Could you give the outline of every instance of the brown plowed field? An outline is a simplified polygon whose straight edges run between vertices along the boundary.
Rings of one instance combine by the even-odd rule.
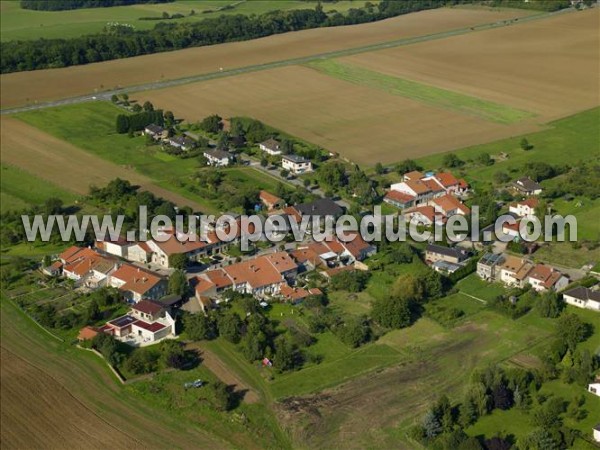
[[[181,206],[189,206],[197,210],[202,210],[202,206],[182,196],[167,190],[152,183],[150,179],[130,169],[117,165],[86,152],[66,142],[52,136],[19,120],[5,116],[0,120],[1,132],[0,138],[2,145],[1,161],[21,168],[63,188],[79,194],[86,195],[89,191],[90,185],[103,186],[112,180],[118,177],[129,180],[132,184],[140,185],[142,190],[146,190]]]
[[[391,49],[372,52],[341,58],[340,62],[357,65],[379,72],[428,84],[537,113],[544,122],[570,115],[600,105],[600,9],[595,8],[581,12],[561,14],[551,18],[533,21],[526,24],[473,33]]]
[[[111,448],[144,448],[140,443],[100,418],[73,396],[50,376],[9,351],[2,347],[1,352],[1,395],[2,399],[1,418],[1,448],[6,449],[39,449],[90,448],[96,449]]]
[[[2,94],[0,104],[3,109],[37,101],[46,101],[92,93],[96,90],[112,89],[118,86],[129,86],[216,72],[221,68],[230,69],[363,46],[415,36],[425,35],[527,15],[526,11],[505,10],[497,11],[470,9],[438,9],[401,16],[383,21],[353,26],[314,29],[277,35],[255,40],[195,48],[74,67],[7,74],[0,77]]]
[[[286,67],[144,93],[144,98],[173,111],[177,116],[196,121],[210,114],[217,113],[224,117],[240,115],[255,118],[286,132],[322,146],[356,162],[372,165],[378,162],[389,163],[499,139],[514,134],[520,134],[539,129],[533,122],[508,126],[432,106],[375,89],[345,82],[301,66]]]

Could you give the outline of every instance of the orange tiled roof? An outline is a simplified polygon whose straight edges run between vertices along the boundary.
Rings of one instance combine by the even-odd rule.
[[[125,291],[130,291],[138,294],[143,295],[160,282],[162,279],[156,275],[140,268],[129,264],[124,264],[116,270],[111,276],[114,278],[126,282],[118,289]]]
[[[233,284],[231,280],[223,269],[218,269],[214,270],[211,270],[204,273],[204,274],[213,285],[218,289],[231,286]]]
[[[393,190],[391,190],[386,193],[385,198],[402,203],[405,203],[415,199],[415,197],[411,195],[401,192]]]
[[[452,210],[457,209],[461,210],[465,214],[470,214],[470,209],[459,201],[456,197],[451,195],[447,194],[445,195],[431,200],[442,209],[445,213]]]
[[[280,273],[264,256],[227,266],[224,270],[236,285],[247,283],[253,289],[278,283],[284,282]]]
[[[293,270],[297,269],[297,265],[287,252],[283,251],[277,252],[265,255],[264,256],[279,273],[284,273]]]
[[[260,190],[259,196],[260,200],[264,203],[268,205],[274,205],[279,203],[283,203],[282,199],[264,190]]]
[[[442,185],[446,188],[460,184],[458,179],[455,178],[454,175],[448,172],[440,172],[435,175],[436,177]]]
[[[163,243],[156,240],[152,240],[165,254],[170,255],[193,252],[206,246],[208,243],[201,240],[200,236],[193,236],[186,235],[177,237],[174,230],[163,230],[163,233],[169,236]],[[188,236],[196,240],[187,240]]]
[[[419,171],[413,171],[406,173],[402,176],[409,180],[419,180],[424,177],[424,174]]]

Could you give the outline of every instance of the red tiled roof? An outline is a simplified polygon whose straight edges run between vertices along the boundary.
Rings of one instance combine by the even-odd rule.
[[[413,191],[418,195],[427,193],[427,192],[431,191],[431,189],[428,185],[423,182],[419,180],[413,181],[414,180],[410,180],[405,182],[406,185]]]
[[[78,336],[78,340],[90,340],[94,338],[98,333],[98,331],[95,327],[87,326],[83,328],[79,332]]]
[[[139,327],[147,330],[153,333],[155,333],[165,328],[166,328],[166,326],[160,323],[156,322],[152,323],[148,323],[141,320],[138,320],[132,324],[135,325]]]
[[[417,206],[419,207],[411,208],[412,209],[406,211],[406,215],[412,216],[414,214],[419,213],[425,217],[431,222],[434,223],[436,219],[435,214],[435,209],[431,206]]]
[[[539,201],[536,197],[531,197],[521,201],[516,202],[516,205],[520,205],[527,206],[533,209],[537,207],[539,205]]]
[[[469,187],[469,184],[463,179],[459,179],[458,181],[460,189],[465,189]]]
[[[341,244],[345,247],[348,252],[356,258],[360,257],[361,252],[369,248],[372,245],[368,243],[357,233],[345,233],[349,240],[341,240]]]
[[[289,206],[283,209],[283,213],[288,215],[292,218],[298,223],[300,223],[301,219],[301,215],[298,211],[297,209],[292,206]]]
[[[323,293],[317,288],[311,289],[298,288],[298,287],[294,288],[287,285],[282,286],[280,290],[280,294],[287,299],[292,301],[296,300],[300,300],[313,295],[319,295]]]
[[[412,171],[404,174],[403,177],[404,177],[408,180],[419,180],[424,177],[424,174],[419,171]]]
[[[313,249],[309,248],[300,248],[291,252],[291,256],[294,258],[297,263],[301,264],[308,261],[315,265],[319,264],[320,262],[319,256]]]
[[[406,203],[412,200],[414,200],[415,197],[411,195],[401,192],[393,190],[391,190],[386,193],[385,198],[401,203]]]
[[[279,273],[284,273],[293,270],[297,269],[297,265],[287,252],[283,251],[277,252],[265,255],[264,256]]]
[[[440,192],[444,190],[444,188],[437,180],[433,179],[425,179],[427,180],[422,180],[422,183],[432,192]]]
[[[59,259],[60,259],[67,262],[72,259],[75,255],[81,251],[85,250],[87,248],[84,248],[76,246],[71,246],[65,250],[59,255]]]
[[[215,287],[219,289],[230,286],[233,284],[231,280],[227,275],[225,271],[221,269],[217,269],[215,270],[208,271],[204,273],[204,274]]]
[[[112,270],[115,264],[113,261],[102,256],[91,249],[85,248],[76,253],[65,261],[67,261],[64,267],[65,271],[81,276],[93,270],[106,274]]]
[[[465,214],[470,214],[470,209],[459,201],[456,197],[451,195],[447,194],[445,195],[431,200],[443,210],[445,214],[449,211],[456,209],[460,210]]]
[[[118,289],[125,291],[131,291],[143,295],[160,282],[162,279],[156,275],[140,268],[129,264],[124,264],[116,270],[110,277],[126,282]]]
[[[197,281],[195,286],[195,290],[197,294],[201,295],[203,293],[214,288],[216,288],[216,285],[212,282],[202,277],[197,277],[196,279]]]
[[[459,185],[459,180],[456,179],[451,173],[447,172],[440,172],[435,175],[439,182],[446,188],[453,186]]]
[[[260,190],[259,197],[262,202],[269,206],[271,206],[275,205],[279,203],[283,203],[282,199],[264,190]]]
[[[154,240],[153,241],[165,254],[170,255],[186,253],[192,252],[200,249],[206,246],[209,243],[202,241],[200,236],[192,235],[176,235],[176,232],[172,230],[164,230],[161,232],[169,237],[165,241],[161,242]]]
[[[146,300],[141,300],[132,306],[132,309],[144,313],[149,314],[154,316],[162,311],[163,309],[161,306],[153,302]]]
[[[223,269],[235,284],[240,284],[247,283],[254,289],[265,286],[282,282],[282,277],[279,271],[264,257],[260,257],[234,264],[226,267]]]

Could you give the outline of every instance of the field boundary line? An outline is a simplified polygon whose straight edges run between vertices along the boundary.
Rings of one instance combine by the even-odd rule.
[[[65,344],[65,340],[51,332],[43,326],[23,309],[18,305],[9,297],[6,294],[6,298],[9,303],[14,307],[19,310],[30,320],[42,330],[49,335],[55,339]]]
[[[94,93],[60,99],[30,105],[1,109],[0,114],[4,115],[65,105],[101,100],[109,100],[114,95],[125,93],[134,93],[168,88],[193,83],[283,67],[304,64],[315,60],[335,58],[408,45],[462,35],[474,32],[496,29],[528,22],[552,17],[556,15],[573,12],[573,9],[565,9],[553,12],[543,12],[516,19],[507,19],[435,33],[410,37],[352,48],[332,51],[294,58],[252,65],[226,70],[172,79],[163,81],[146,83]]]
[[[489,303],[487,301],[467,293],[461,291],[460,294],[461,294],[476,300],[484,304],[485,304]]]

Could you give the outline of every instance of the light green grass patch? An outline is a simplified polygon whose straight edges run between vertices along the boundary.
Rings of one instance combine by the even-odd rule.
[[[349,64],[344,64],[331,59],[309,62],[307,66],[327,75],[355,84],[377,89],[396,95],[422,102],[430,105],[477,116],[489,121],[505,124],[511,124],[536,116],[532,113],[504,105],[413,81],[380,73]]]
[[[2,164],[0,167],[0,190],[2,194],[2,202],[1,207],[3,212],[9,210],[21,209],[30,206],[42,204],[46,200],[52,197],[61,199],[66,204],[71,204],[77,199],[77,195],[39,178],[19,168],[10,165]]]

